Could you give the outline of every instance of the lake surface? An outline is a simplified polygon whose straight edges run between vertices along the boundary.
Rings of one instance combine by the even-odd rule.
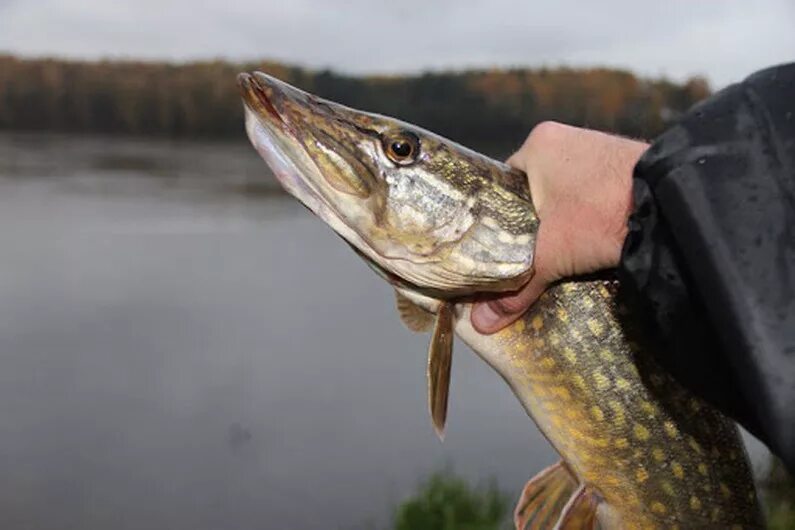
[[[418,483],[432,472],[449,466],[475,483],[496,479],[503,490],[516,494],[530,476],[557,458],[498,375],[460,343],[456,349],[446,442],[436,440],[426,410],[425,370],[427,337],[410,334],[398,321],[390,288],[322,224],[296,203],[279,194],[263,163],[246,144],[189,144],[26,135],[0,135],[0,463],[0,527],[42,529],[201,529],[386,528],[394,505],[416,490]]]

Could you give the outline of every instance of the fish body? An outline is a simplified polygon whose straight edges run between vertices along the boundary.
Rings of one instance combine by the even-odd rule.
[[[608,278],[563,282],[553,285],[523,317],[495,335],[481,335],[469,324],[472,302],[520,287],[532,273],[533,248],[539,224],[524,174],[415,126],[394,119],[361,112],[317,98],[266,75],[257,73],[238,78],[245,102],[248,136],[286,189],[342,236],[399,294],[398,306],[405,322],[414,330],[433,330],[429,362],[429,401],[435,428],[444,431],[453,330],[507,382],[527,412],[561,456],[563,463],[543,471],[528,484],[517,508],[517,528],[755,529],[764,527],[745,449],[734,423],[680,385],[658,365],[619,301],[617,282]]]
[[[707,528],[746,529],[763,527],[755,489],[744,448],[734,423],[682,387],[655,362],[650,353],[628,338],[621,307],[616,300],[616,283],[609,281],[591,281],[553,285],[522,319],[494,335],[484,337],[470,326],[468,305],[459,312],[456,333],[501,374],[580,483],[589,484],[622,528]]]

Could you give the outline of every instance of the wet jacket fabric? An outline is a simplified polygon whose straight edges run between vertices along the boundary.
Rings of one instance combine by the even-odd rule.
[[[687,387],[722,409],[770,447],[795,472],[795,63],[763,70],[699,103],[655,141],[636,166],[634,176],[634,206],[619,272],[629,299],[645,317],[652,337],[661,348],[657,359]]]

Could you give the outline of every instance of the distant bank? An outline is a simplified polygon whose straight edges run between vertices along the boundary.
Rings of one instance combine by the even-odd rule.
[[[359,108],[391,115],[413,122],[472,146],[504,146],[517,144],[532,126],[542,120],[553,119],[637,137],[651,137],[684,110],[710,93],[709,85],[699,77],[680,84],[661,79],[640,78],[627,71],[603,68],[583,69],[557,68],[436,72],[404,77],[351,77],[328,71],[314,71],[272,62],[242,64],[218,61],[179,64],[130,61],[79,62],[50,59],[23,59],[0,54],[0,130],[36,131],[192,138],[242,138],[242,111],[235,84],[235,75],[242,70],[260,69],[319,95]]]

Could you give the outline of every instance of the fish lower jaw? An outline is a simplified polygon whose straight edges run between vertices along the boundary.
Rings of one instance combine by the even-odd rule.
[[[293,159],[282,145],[286,138],[279,138],[286,135],[273,130],[273,126],[263,124],[254,112],[245,106],[245,124],[248,137],[262,159],[268,164],[277,180],[287,192],[314,211],[320,206],[317,195],[306,183],[299,168]]]

